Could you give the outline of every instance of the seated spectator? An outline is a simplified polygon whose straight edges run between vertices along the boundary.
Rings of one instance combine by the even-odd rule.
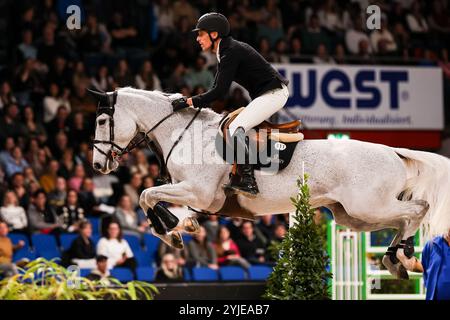
[[[67,185],[66,180],[62,177],[57,177],[55,190],[54,190],[48,194],[48,203],[51,208],[56,212],[59,212],[60,208],[62,208],[64,205],[66,201],[67,195]]]
[[[232,218],[230,222],[229,222],[227,226],[229,231],[230,231],[231,238],[236,242],[241,236],[241,228],[243,221],[243,219],[239,218]]]
[[[182,250],[180,250],[168,245],[165,242],[161,241],[158,247],[157,262],[159,264],[160,264],[162,260],[160,259],[167,254],[171,254],[175,257],[176,263],[180,266],[185,266],[187,262],[187,258],[188,252],[186,248]]]
[[[325,30],[332,34],[335,34],[340,31],[344,30],[344,12],[343,14],[339,14],[336,1],[332,0],[326,0],[321,9],[317,12],[321,27],[325,28]]]
[[[276,42],[275,46],[274,51],[272,54],[272,61],[275,63],[289,63],[289,59],[288,52],[287,53],[288,47],[285,39],[280,39]]]
[[[92,179],[88,177],[86,177],[83,181],[79,195],[79,200],[80,204],[83,208],[87,216],[95,215],[99,212],[98,209],[98,202],[94,195],[93,191],[94,189],[94,184]]]
[[[92,14],[88,14],[85,24],[82,29],[80,42],[82,50],[88,53],[93,53],[97,54],[101,52],[109,53],[110,49],[111,38],[105,25],[98,23],[96,16]]]
[[[55,117],[50,122],[46,124],[46,129],[49,136],[50,137],[49,142],[49,147],[53,150],[55,142],[55,137],[60,133],[66,133],[70,131],[69,120],[69,110],[64,105],[60,105],[57,109]]]
[[[11,156],[13,150],[16,145],[14,138],[10,136],[9,136],[5,138],[3,147],[1,151],[0,152],[0,166],[3,168],[5,165],[6,159]]]
[[[75,167],[72,177],[69,179],[68,184],[69,188],[73,189],[77,192],[81,191],[80,190],[81,185],[86,175],[84,167],[82,164],[77,164]]]
[[[433,31],[439,42],[443,42],[438,44],[442,47],[442,43],[444,43],[443,47],[447,47],[448,49],[448,45],[450,38],[450,20],[448,14],[448,8],[445,8],[445,3],[441,0],[434,0],[432,3],[432,8],[431,12],[428,16],[428,24],[431,31]]]
[[[62,227],[65,232],[77,232],[79,227],[79,223],[84,220],[85,220],[84,209],[79,205],[78,200],[78,193],[72,189],[68,191],[65,205],[60,208],[57,213],[59,217],[59,221],[62,223]]]
[[[82,112],[78,112],[73,115],[72,121],[70,125],[69,140],[73,146],[76,146],[78,143],[83,142],[90,142],[91,134],[93,134],[92,130],[88,126],[84,116]]]
[[[72,148],[68,148],[63,151],[62,157],[60,161],[60,167],[57,174],[67,180],[70,179],[71,176],[75,168],[76,163],[75,165],[74,153]]]
[[[285,225],[281,223],[276,223],[274,229],[274,236],[272,239],[272,241],[279,242],[281,242],[284,238],[287,232],[286,227]]]
[[[97,106],[97,101],[86,91],[89,80],[87,77],[83,79],[78,80],[78,84],[74,84],[74,92],[72,92],[70,100],[73,112],[82,112],[88,121],[93,121],[95,117]]]
[[[70,247],[63,255],[63,262],[68,265],[75,263],[82,269],[88,269],[95,268],[96,263],[95,260],[96,252],[94,243],[91,238],[92,234],[92,225],[87,221],[82,221],[79,225],[78,231],[79,235],[78,237],[74,239]]]
[[[257,223],[256,227],[261,233],[264,238],[265,242],[266,243],[270,243],[270,242],[274,236],[274,228],[275,226],[273,222],[273,216],[271,215],[264,215],[260,217],[260,221]]]
[[[140,149],[138,149],[134,154],[135,162],[130,168],[130,174],[137,173],[141,174],[141,176],[145,176],[148,175],[149,171],[148,170],[149,164],[147,160],[147,158],[144,152]]]
[[[157,271],[155,277],[155,282],[160,282],[169,283],[180,282],[184,280],[183,272],[183,268],[178,264],[176,259],[173,254],[167,253],[162,258],[161,266]]]
[[[28,220],[24,208],[19,205],[18,199],[16,195],[13,191],[7,191],[4,196],[2,208],[1,206],[0,211],[0,219],[8,225],[10,231],[14,232],[25,233],[29,233],[28,226]]]
[[[258,50],[259,54],[264,57],[264,59],[268,61],[269,62],[273,62],[273,58],[272,54],[270,50],[270,44],[269,40],[265,37],[261,37],[259,40],[258,45]]]
[[[134,84],[134,80],[130,70],[129,69],[128,63],[125,59],[121,59],[117,65],[113,78],[117,84],[117,86],[122,87],[132,86]]]
[[[131,269],[134,274],[136,266],[136,261],[133,253],[127,241],[123,239],[123,235],[121,227],[119,223],[113,220],[109,224],[104,235],[100,240],[97,245],[97,254],[106,256],[108,259],[108,268],[111,269],[115,267],[125,267]]]
[[[335,49],[335,53],[334,60],[335,60],[337,64],[345,64],[347,63],[346,59],[344,46],[342,44],[338,44]]]
[[[336,63],[333,58],[329,55],[326,46],[323,44],[319,44],[319,45],[317,48],[317,53],[313,58],[313,63],[318,64],[336,64]]]
[[[237,240],[237,244],[242,257],[252,264],[256,264],[265,263],[265,245],[262,240],[255,235],[253,224],[251,221],[244,221],[241,227],[241,232],[242,236]]]
[[[131,202],[132,208],[135,208],[139,206],[139,201],[142,183],[142,177],[140,173],[133,173],[131,177],[130,182],[124,186],[124,193],[130,198]]]
[[[123,230],[124,234],[135,235],[139,237],[147,231],[148,223],[144,221],[140,222],[138,215],[134,209],[131,202],[130,197],[124,194],[120,199],[118,206],[115,212],[115,216],[120,224]]]
[[[32,30],[28,29],[25,29],[22,33],[22,42],[18,45],[17,49],[18,49],[20,55],[21,61],[28,59],[33,59],[33,60],[37,58],[37,50],[35,46],[33,44],[33,34]]]
[[[193,88],[197,86],[201,86],[208,89],[212,87],[214,82],[214,76],[211,71],[206,68],[206,59],[203,55],[198,55],[196,59],[194,68],[188,70],[185,76],[186,81],[189,86]]]
[[[6,157],[4,167],[7,177],[11,177],[13,174],[18,173],[22,173],[29,165],[25,159],[24,159],[21,148],[19,146],[15,146],[12,150],[11,155]]]
[[[205,228],[201,226],[198,234],[195,234],[192,240],[187,244],[187,248],[189,253],[188,261],[188,265],[198,267],[208,267],[212,269],[218,269],[217,256],[213,246],[207,239],[206,234]]]
[[[11,241],[8,237],[8,231],[9,233],[8,227],[6,223],[0,220],[0,276],[7,277],[13,276],[18,273],[16,265],[12,263],[13,255],[14,251],[18,250],[24,247],[25,243],[24,241],[20,240],[17,245],[13,245]]]
[[[100,66],[95,76],[91,78],[91,85],[98,91],[103,92],[107,92],[112,90],[114,80],[113,79],[109,74],[109,70],[108,70],[107,66],[101,65],[103,66]]]
[[[46,234],[59,234],[63,231],[62,225],[58,220],[56,213],[47,206],[47,201],[46,194],[44,190],[40,189],[33,194],[32,198],[32,202],[28,208],[28,212],[29,224],[31,232],[34,233],[38,232]]]
[[[159,78],[153,68],[152,62],[148,60],[146,60],[142,65],[140,72],[135,76],[135,82],[136,86],[138,89],[147,90],[155,90],[162,91],[161,83]]]
[[[319,19],[315,13],[310,16],[309,22],[307,28],[301,30],[301,38],[305,53],[312,54],[316,52],[317,48],[320,44],[324,44],[328,48],[330,44],[330,41],[327,35],[320,26]]]
[[[30,106],[26,106],[23,111],[23,117],[22,130],[23,134],[27,139],[31,139],[35,138],[41,143],[45,143],[47,139],[47,134],[45,129],[43,125],[35,120],[34,109]]]
[[[121,12],[114,12],[113,14],[111,23],[108,25],[108,29],[110,32],[112,39],[112,47],[116,49],[122,49],[132,47],[137,45],[137,30],[130,24],[125,20]]]
[[[411,11],[406,17],[406,21],[409,29],[413,35],[418,35],[427,33],[429,30],[429,28],[425,17],[422,13],[420,1],[416,0],[415,0],[411,6]]]
[[[394,37],[387,27],[387,22],[386,17],[381,16],[381,30],[375,30],[371,33],[370,38],[372,47],[375,53],[380,54],[387,54],[396,52],[398,48],[397,44],[395,41]]]
[[[3,81],[0,86],[0,111],[4,111],[5,106],[10,105],[8,104],[13,104],[17,103],[17,101],[12,91],[11,84],[7,81]]]
[[[239,249],[235,242],[230,238],[230,232],[226,226],[220,226],[219,228],[218,235],[216,239],[215,246],[217,257],[218,264],[222,266],[225,265],[237,265],[247,269],[251,266],[245,259],[243,259],[240,255]]]
[[[108,266],[108,257],[107,257],[103,255],[98,255],[95,259],[96,264],[96,268],[93,270],[91,272],[86,278],[92,281],[100,281],[106,286],[110,284],[109,278],[110,274]]]
[[[23,135],[22,128],[20,124],[19,113],[19,109],[17,104],[12,103],[4,106],[4,113],[2,117],[0,117],[0,126],[3,130],[0,130],[0,140],[5,141],[7,137],[12,137],[13,139],[17,139]]]
[[[48,91],[48,95],[44,98],[43,102],[44,106],[44,123],[48,123],[53,120],[56,116],[59,107],[64,106],[70,113],[71,106],[68,100],[64,97],[60,95],[60,89],[57,83],[50,83]]]
[[[41,176],[39,182],[42,187],[46,193],[49,193],[56,189],[56,182],[58,177],[59,165],[58,161],[53,159],[49,162],[47,170],[45,174]]]
[[[258,37],[263,37],[267,38],[269,42],[269,46],[272,48],[274,47],[278,40],[282,39],[284,36],[284,32],[280,22],[275,14],[267,18],[265,22],[258,25],[258,34],[257,32]]]
[[[368,44],[367,51],[369,54],[372,52],[372,48],[370,46],[370,39],[364,31],[363,26],[361,19],[357,18],[353,20],[353,28],[348,30],[345,35],[345,42],[347,49],[349,53],[355,55],[359,54],[360,50],[360,42],[363,41]]]
[[[22,173],[15,173],[11,178],[11,187],[12,191],[14,191],[19,201],[19,205],[24,208],[28,208],[29,204],[29,194],[25,185],[25,181],[24,176]]]
[[[216,240],[218,235],[219,227],[219,217],[216,215],[208,215],[208,220],[203,223],[203,227],[204,227],[207,233],[207,239],[212,242]]]

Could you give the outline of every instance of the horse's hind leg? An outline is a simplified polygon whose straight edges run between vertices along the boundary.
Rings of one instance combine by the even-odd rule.
[[[375,224],[367,223],[359,219],[349,216],[342,205],[339,203],[335,203],[327,206],[333,213],[335,220],[337,224],[346,226],[354,229],[358,231],[373,231],[391,227],[383,224]],[[388,250],[384,256],[382,262],[391,274],[395,275],[399,278],[404,279],[409,277],[405,268],[395,256],[397,250],[397,246],[402,238],[404,234],[404,228],[399,226],[399,230],[391,244]]]
[[[411,270],[409,263],[416,262],[406,259],[400,254],[405,251],[398,245],[401,240],[405,241],[414,235],[427,211],[429,206],[427,202],[420,200],[402,201],[395,199],[382,205],[378,203],[353,203],[350,209],[345,206],[350,215],[365,221],[376,223],[383,223],[387,226],[393,227],[399,229],[398,235],[394,239],[388,251],[383,259],[383,263],[393,275],[403,279],[407,279],[407,274],[403,268],[397,266],[397,257],[405,268]],[[369,210],[366,208],[372,208]]]
[[[423,204],[423,209],[416,217],[412,217],[407,223],[405,233],[401,241],[397,246],[398,249],[396,253],[396,256],[406,268],[407,270],[417,272],[422,272],[421,266],[418,266],[416,257],[414,257],[414,237],[416,233],[419,228],[421,223],[429,208],[429,204],[425,201],[421,200],[415,200]]]
[[[403,237],[405,233],[405,223],[403,223],[399,228],[397,233],[391,243],[382,259],[383,264],[391,274],[396,276],[399,279],[409,279],[408,273],[403,265],[396,256],[397,251],[398,247],[397,247]]]

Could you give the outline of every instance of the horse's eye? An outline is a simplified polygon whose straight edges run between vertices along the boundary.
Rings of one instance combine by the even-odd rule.
[[[106,120],[104,119],[100,120],[99,119],[98,123],[100,126],[105,124],[106,122]]]

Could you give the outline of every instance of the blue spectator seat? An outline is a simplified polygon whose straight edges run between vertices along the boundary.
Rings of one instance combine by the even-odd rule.
[[[192,271],[192,279],[195,281],[217,281],[219,278],[217,271],[206,267],[199,267],[197,268],[193,268]]]
[[[155,273],[154,268],[150,267],[138,267],[136,270],[137,276],[137,280],[141,281],[152,282],[153,282],[155,277]]]
[[[42,250],[38,252],[38,257],[42,257],[48,260],[51,260],[55,258],[61,258],[61,254],[59,250]],[[60,262],[60,260],[58,260],[55,262]]]
[[[18,233],[9,233],[8,236],[13,244],[16,245],[21,240],[25,242],[25,245],[23,249],[28,249],[30,246],[29,238],[24,234]]]
[[[135,258],[139,267],[148,267],[152,266],[153,260],[154,262],[153,257],[146,251],[140,250],[138,251],[134,251]]]
[[[78,234],[68,233],[66,234],[61,234],[60,237],[61,246],[64,251],[68,250],[70,247],[72,243],[78,236]]]
[[[219,269],[219,272],[221,280],[226,281],[242,281],[246,279],[246,277],[244,269],[240,267],[234,266],[224,266]]]
[[[91,269],[80,269],[80,276],[82,277],[86,277],[91,273]]]
[[[94,235],[94,233],[91,237],[92,240],[94,244],[95,247],[99,241],[101,237],[100,235]]]
[[[92,217],[87,220],[91,223],[92,227],[92,233],[93,235],[97,235],[100,234],[101,219],[99,218],[92,218]]]
[[[146,249],[146,250],[152,259],[155,260],[158,248],[160,241],[160,239],[150,234],[144,234],[144,241]]]
[[[118,267],[111,270],[111,276],[124,283],[134,280],[134,278],[133,274],[131,270],[127,268]]]
[[[35,249],[38,256],[42,256],[42,252],[59,252],[57,244],[56,239],[53,235],[41,234],[35,234],[33,235],[32,236],[32,243]]]
[[[22,248],[14,253],[13,258],[13,262],[16,262],[23,259],[29,259],[30,261],[35,259],[36,258],[36,254],[28,248]]]
[[[269,276],[273,270],[271,267],[267,266],[251,266],[248,270],[249,278],[250,280],[259,281],[265,281]]]
[[[141,251],[140,239],[138,236],[132,235],[124,235],[124,238],[128,243],[132,251],[135,252]]]
[[[192,278],[190,269],[186,267],[183,268],[183,272],[184,280],[187,281],[192,281]]]

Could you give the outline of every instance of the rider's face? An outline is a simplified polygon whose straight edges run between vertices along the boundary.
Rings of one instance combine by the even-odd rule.
[[[201,29],[198,33],[196,40],[200,45],[203,51],[209,51],[213,44],[207,32],[202,30]],[[211,36],[215,39],[217,38],[217,32],[211,32]]]

